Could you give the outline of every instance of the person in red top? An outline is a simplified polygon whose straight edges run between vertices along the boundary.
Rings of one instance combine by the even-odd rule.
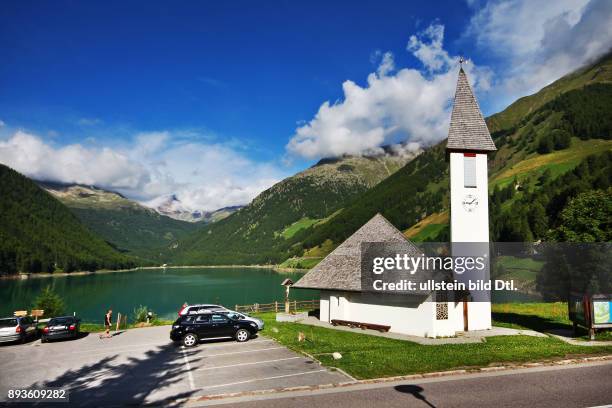
[[[180,317],[182,311],[188,306],[187,302],[184,302],[184,303],[178,313],[179,317]]]

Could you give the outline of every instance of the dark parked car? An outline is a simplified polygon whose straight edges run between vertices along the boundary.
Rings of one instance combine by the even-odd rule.
[[[80,319],[73,316],[66,316],[64,317],[55,317],[51,319],[43,329],[41,337],[41,342],[46,342],[50,340],[72,338],[78,338],[80,327]]]
[[[239,342],[244,342],[257,333],[258,329],[257,324],[249,321],[234,319],[222,313],[206,312],[197,314],[180,316],[173,324],[170,334],[170,338],[174,341],[180,341],[184,346],[189,347],[195,346],[200,339],[209,338],[233,338]]]
[[[37,337],[38,332],[36,324],[31,317],[27,316],[21,317],[0,318],[0,343],[17,341],[24,342],[29,338],[33,338]]]

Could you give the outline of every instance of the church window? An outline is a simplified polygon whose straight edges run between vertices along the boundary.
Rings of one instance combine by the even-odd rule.
[[[476,155],[472,154],[464,153],[464,188],[477,188],[476,181]]]
[[[440,291],[436,293],[436,320],[448,320],[448,295],[446,291]]]

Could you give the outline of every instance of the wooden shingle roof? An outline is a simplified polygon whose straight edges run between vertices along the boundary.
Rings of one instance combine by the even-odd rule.
[[[462,67],[459,73],[448,136],[447,147],[448,150],[475,151],[493,151],[497,150],[495,145],[491,137],[485,121],[467,78],[467,77]]]
[[[364,225],[294,284],[293,287],[326,290],[338,290],[361,291],[361,242],[404,242],[414,247],[414,254],[420,254],[420,250],[406,239],[401,232],[380,214],[376,214],[373,218]]]

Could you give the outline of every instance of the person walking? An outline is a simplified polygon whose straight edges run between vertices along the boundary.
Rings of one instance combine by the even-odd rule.
[[[112,309],[109,309],[105,315],[104,318],[105,333],[104,335],[100,335],[100,338],[111,338],[110,332],[110,328],[112,323]]]

